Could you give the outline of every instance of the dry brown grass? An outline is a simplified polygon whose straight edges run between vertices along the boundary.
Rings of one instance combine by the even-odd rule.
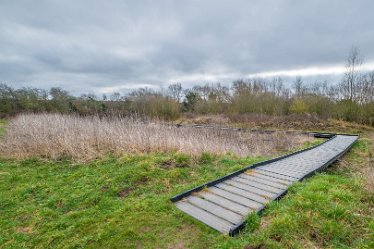
[[[307,141],[312,140],[308,136],[298,135],[290,136],[281,131],[271,134],[264,134],[216,129],[199,129],[191,127],[177,127],[172,125],[150,122],[144,122],[130,118],[113,118],[83,117],[55,114],[22,114],[10,120],[0,146],[0,152],[3,157],[16,158],[26,158],[32,156],[37,156],[55,159],[67,157],[80,161],[90,160],[104,156],[110,153],[119,154],[145,152],[177,152],[196,155],[207,152],[214,154],[224,154],[230,152],[240,156],[272,155],[279,152],[300,147]]]
[[[260,114],[252,113],[254,114],[224,114],[214,115],[210,114],[206,115],[202,115],[186,114],[175,122],[182,124],[217,124],[225,126],[232,126],[246,128],[277,129],[312,131],[334,132],[347,133],[356,133],[360,134],[366,131],[374,131],[374,128],[370,126],[349,122],[331,119],[326,119],[320,118],[314,115],[305,114],[276,116],[272,115]]]

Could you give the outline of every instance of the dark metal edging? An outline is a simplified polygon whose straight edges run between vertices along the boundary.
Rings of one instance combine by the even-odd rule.
[[[314,136],[318,136],[320,134],[326,134],[326,138],[328,138],[330,138],[329,139],[320,144],[315,145],[295,152],[278,157],[271,159],[259,162],[248,166],[244,168],[217,179],[198,186],[192,189],[186,191],[173,197],[170,199],[172,202],[176,202],[188,196],[194,192],[201,190],[207,187],[209,187],[235,176],[236,176],[242,173],[247,170],[251,169],[270,163],[281,160],[288,157],[307,151],[315,148],[320,146],[336,137],[336,134],[330,133],[332,134],[328,134],[328,137],[326,133],[313,133]]]
[[[312,176],[316,173],[324,169],[333,163],[349,151],[352,147],[357,141],[359,136],[358,135],[346,134],[349,136],[356,136],[357,138],[352,142],[350,146],[349,146],[343,151],[320,167],[304,176],[299,180],[297,181],[303,181],[303,180]],[[243,229],[246,223],[245,219],[243,222],[237,225],[229,231],[229,236],[233,236],[237,234],[242,229]],[[288,188],[278,196],[275,200],[278,200],[285,196],[285,195],[288,191]],[[263,208],[257,211],[258,215],[262,213],[266,207],[265,205]],[[326,142],[330,140],[330,139],[326,141],[324,142]]]

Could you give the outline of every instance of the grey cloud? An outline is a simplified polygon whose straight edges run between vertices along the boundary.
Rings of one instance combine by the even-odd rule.
[[[227,83],[235,79],[230,77],[239,77],[260,72],[292,69],[304,67],[343,64],[349,48],[353,45],[358,46],[367,61],[374,61],[374,52],[372,45],[374,34],[372,12],[374,8],[374,2],[370,0],[346,1],[333,0],[329,1],[316,0],[302,1],[291,0],[275,1],[199,1],[195,0],[187,1],[168,0],[160,1],[141,0],[137,1],[71,0],[49,0],[37,1],[26,0],[22,1],[1,1],[0,7],[0,80],[15,86],[30,85],[42,87],[60,86],[76,93],[91,91],[103,92],[107,89],[130,89],[139,86],[157,86],[164,85],[178,79],[185,79],[184,85],[205,82],[204,75],[215,75]],[[329,80],[337,78],[328,76]]]

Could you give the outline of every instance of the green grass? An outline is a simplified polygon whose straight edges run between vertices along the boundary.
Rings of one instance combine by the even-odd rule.
[[[305,142],[304,145],[305,148],[315,146],[322,143],[326,141],[325,139],[320,138],[316,138],[310,141]]]
[[[265,158],[237,158],[231,155],[215,157],[206,153],[194,161],[188,155],[173,154],[136,154],[119,158],[109,156],[105,159],[83,164],[75,164],[68,161],[54,162],[33,158],[24,161],[0,159],[0,248],[249,248],[374,248],[374,223],[373,219],[374,199],[373,194],[363,189],[363,180],[337,168],[336,164],[329,171],[292,186],[286,197],[279,201],[271,203],[262,216],[252,215],[248,217],[248,224],[238,236],[232,238],[221,234],[176,209],[170,201],[171,196]],[[359,163],[357,154],[364,151],[369,152],[370,141],[362,140],[354,146],[347,159]]]
[[[174,207],[168,198],[182,191],[233,171],[264,158],[254,158],[236,159],[231,156],[216,158],[204,154],[198,163],[191,162],[192,166],[185,167],[186,155],[172,155],[152,154],[150,155],[137,155],[118,158],[110,157],[104,160],[80,165],[75,165],[68,162],[51,162],[34,159],[22,161],[0,160],[0,228],[1,232],[0,245],[5,245],[10,248],[32,247],[43,248],[51,247],[55,248],[90,247],[148,248],[165,247],[183,242],[186,246],[198,248],[205,244],[210,246],[219,234],[182,213]],[[191,235],[198,236],[191,239]]]

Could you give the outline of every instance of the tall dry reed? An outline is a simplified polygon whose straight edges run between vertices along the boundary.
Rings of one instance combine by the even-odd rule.
[[[101,157],[109,153],[119,154],[145,152],[178,152],[197,155],[203,152],[208,152],[214,154],[223,154],[229,152],[242,156],[270,155],[280,151],[299,147],[310,138],[306,136],[298,135],[291,137],[283,132],[278,132],[271,134],[263,134],[216,129],[199,129],[191,127],[176,127],[172,125],[142,121],[131,118],[116,118],[82,117],[70,115],[52,114],[22,114],[10,120],[4,136],[0,144],[0,152],[4,157],[19,158],[26,158],[30,156],[38,156],[55,159],[65,156],[80,161],[84,161]]]

